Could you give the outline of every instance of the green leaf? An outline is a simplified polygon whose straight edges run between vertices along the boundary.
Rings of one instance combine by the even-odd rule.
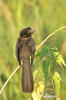
[[[36,51],[35,53],[35,57],[36,57],[40,56],[41,52]]]
[[[50,67],[51,69],[49,62],[49,60],[45,60],[45,62],[44,60],[42,65],[45,78],[46,80],[48,78],[50,71]]]
[[[44,46],[41,51],[40,60],[47,54],[48,54],[49,48],[48,46]]]
[[[58,72],[55,72],[53,75],[52,79],[54,84],[55,92],[56,90],[56,95],[59,96],[60,90],[60,86],[61,78]]]
[[[59,50],[55,47],[51,48],[51,51],[57,52]]]
[[[33,72],[33,76],[34,80],[34,82],[36,78],[38,73],[38,70],[36,70]]]
[[[66,65],[62,56],[59,52],[54,52],[54,55],[56,59],[56,61],[62,68],[65,67],[66,67]]]

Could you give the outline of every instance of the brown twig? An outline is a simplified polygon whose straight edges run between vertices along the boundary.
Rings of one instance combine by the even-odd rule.
[[[66,26],[64,26],[60,28],[54,31],[54,32],[47,36],[47,38],[43,40],[37,48],[37,51],[48,39],[59,31],[65,28],[66,28]]]
[[[2,92],[5,87],[9,81],[15,73],[20,67],[19,64],[9,77],[3,86],[0,91],[0,96]]]
[[[37,48],[36,50],[37,50],[41,47],[43,46],[41,45],[45,45],[44,44],[48,39],[59,31],[65,28],[66,28],[66,26],[64,26],[60,28],[55,31],[48,36],[47,35],[46,39],[43,40]],[[12,73],[4,84],[0,91],[0,96],[5,87],[8,83],[9,81],[16,72],[20,67],[19,64],[14,71]]]

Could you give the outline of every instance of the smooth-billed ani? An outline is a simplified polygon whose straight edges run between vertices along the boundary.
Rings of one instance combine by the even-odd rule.
[[[34,88],[33,78],[32,71],[32,66],[34,58],[35,52],[35,45],[34,41],[31,36],[33,32],[34,33],[35,32],[32,28],[28,27],[24,29],[20,32],[20,36],[17,41],[16,48],[16,56],[19,63],[21,66],[21,60],[23,62],[22,71],[22,88],[23,92],[32,92]]]

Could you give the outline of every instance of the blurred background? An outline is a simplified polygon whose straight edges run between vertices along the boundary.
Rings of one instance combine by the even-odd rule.
[[[15,56],[15,48],[17,39],[19,35],[19,32],[24,28],[28,26],[33,27],[36,31],[34,35],[33,33],[33,37],[35,41],[36,45],[36,47],[40,44],[42,40],[43,40],[51,33],[57,29],[66,25],[66,0],[0,0],[0,89],[8,78],[14,69],[17,67],[18,63]],[[0,100],[37,100],[34,94],[25,94],[22,92],[21,85],[21,71],[22,73],[21,67],[15,74],[9,82],[7,86],[5,88],[0,97]],[[62,55],[66,63],[66,30],[61,30],[63,31],[59,31],[58,34],[55,35],[48,41],[48,45],[54,46],[58,48],[58,49]],[[62,81],[60,95],[60,99],[58,100],[66,100],[66,74],[64,70],[61,76],[62,77]],[[35,74],[39,71],[38,64],[38,58],[33,66],[34,75]],[[39,80],[37,77],[37,81],[40,87],[40,82],[44,88],[42,79],[43,80],[41,76],[42,76],[40,71]],[[37,84],[36,89],[38,86]],[[37,99],[40,100],[42,99]],[[41,64],[40,65],[41,67]]]

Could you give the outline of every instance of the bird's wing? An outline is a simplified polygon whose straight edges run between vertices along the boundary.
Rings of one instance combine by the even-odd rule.
[[[31,54],[31,66],[33,63],[35,52],[36,48],[35,50],[35,43],[33,39],[31,37],[31,40],[29,42],[29,47]]]
[[[21,43],[21,39],[19,37],[16,44],[16,57],[20,65],[21,65],[21,60],[19,54],[19,50]]]
[[[31,64],[32,66],[33,62],[35,54],[35,47],[32,47],[33,51],[32,49],[33,52],[31,54]]]

